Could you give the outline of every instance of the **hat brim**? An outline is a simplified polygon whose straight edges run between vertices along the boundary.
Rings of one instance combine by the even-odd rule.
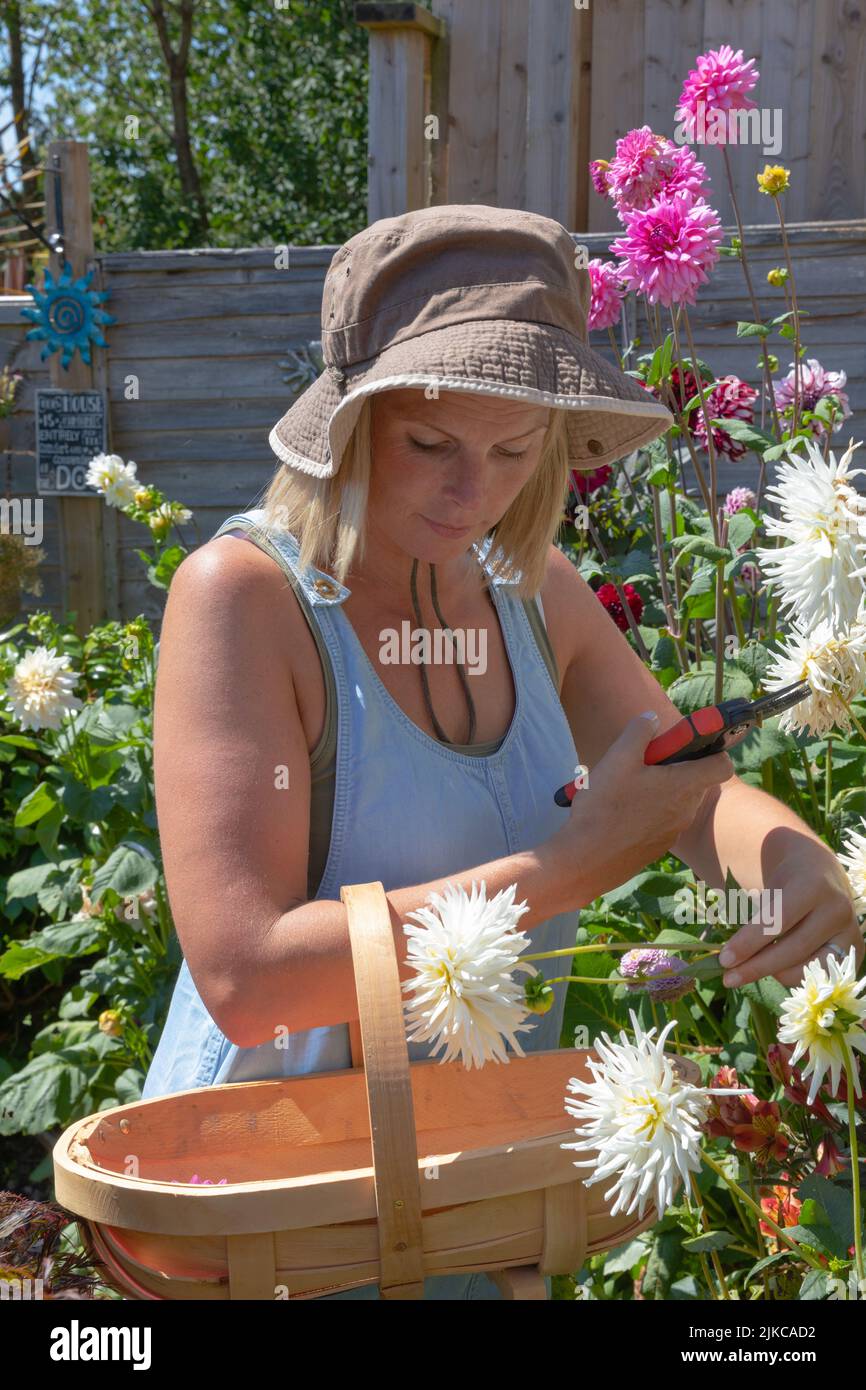
[[[329,367],[310,385],[271,430],[268,443],[284,464],[319,478],[336,474],[365,398],[377,392],[408,387],[493,396],[568,410],[567,431],[571,467],[586,470],[613,462],[661,435],[675,422],[669,410],[630,377],[613,366],[574,335],[551,324],[499,319],[466,321],[415,336],[390,346],[371,362],[346,368],[342,392],[338,377]]]

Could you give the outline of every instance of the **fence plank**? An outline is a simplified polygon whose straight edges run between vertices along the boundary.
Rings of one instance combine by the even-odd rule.
[[[808,168],[810,212],[817,207],[829,218],[862,216],[866,210],[866,95],[863,74],[866,67],[866,14],[863,7],[845,0],[824,0],[816,9],[813,51],[811,117],[811,155]]]
[[[596,5],[593,12],[591,73],[591,159],[614,156],[616,140],[626,134],[629,129],[643,124],[645,63],[644,58],[644,0],[605,0],[604,4]],[[597,232],[619,230],[619,224],[612,206],[591,188],[588,194],[588,229]]]

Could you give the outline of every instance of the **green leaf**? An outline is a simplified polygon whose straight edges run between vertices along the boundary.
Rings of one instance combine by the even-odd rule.
[[[813,1172],[799,1184],[797,1195],[804,1204],[799,1217],[803,1223],[806,1203],[810,1204],[806,1215],[808,1224],[819,1224],[823,1221],[831,1227],[843,1245],[842,1255],[847,1258],[847,1251],[855,1242],[851,1189]],[[814,1203],[819,1207],[817,1213],[812,1210]]]
[[[768,975],[758,980],[739,986],[741,993],[751,1000],[761,1004],[772,1012],[777,1017],[781,1015],[781,1005],[788,996],[788,991],[773,977]]]
[[[712,420],[712,425],[725,431],[734,439],[761,453],[769,446],[774,446],[776,442],[775,437],[753,424],[735,417],[719,417]]]
[[[19,979],[29,971],[54,959],[78,957],[96,951],[103,943],[103,934],[97,921],[86,918],[51,925],[23,940],[13,941],[0,957],[0,975],[8,979]]]
[[[769,666],[771,659],[771,652],[762,642],[752,639],[739,649],[734,659],[736,664],[749,674],[754,684],[758,684]]]
[[[809,1268],[800,1286],[797,1297],[802,1301],[824,1301],[834,1289],[835,1281],[840,1276],[834,1276],[828,1271]]]
[[[736,337],[741,338],[746,338],[758,336],[763,337],[767,337],[771,333],[771,329],[768,325],[744,321],[737,321]]]
[[[757,772],[766,761],[773,761],[784,755],[797,755],[797,745],[791,737],[778,728],[779,715],[772,720],[765,721],[761,726],[753,728],[743,742],[730,750],[730,755],[737,771]]]
[[[647,385],[651,387],[657,386],[661,382],[666,381],[670,376],[673,351],[673,335],[669,334],[662,345],[654,352],[647,375]]]
[[[33,750],[37,750],[39,746],[33,739],[19,735],[4,735],[0,737],[0,744]]]
[[[651,668],[656,671],[672,667],[676,664],[676,647],[672,638],[666,635],[662,635],[652,648],[651,659]]]
[[[716,1230],[718,1231],[707,1231],[696,1237],[688,1238],[683,1241],[683,1249],[690,1252],[697,1253],[724,1248],[734,1242],[738,1238],[729,1231]]]
[[[702,667],[700,671],[692,671],[679,676],[668,689],[667,694],[682,714],[690,714],[701,708],[715,704],[715,664]],[[722,698],[727,699],[750,696],[752,692],[752,682],[746,673],[732,663],[725,662],[724,666],[722,692]]]
[[[49,783],[40,782],[22,801],[14,818],[13,825],[17,828],[24,827],[36,822],[46,815],[57,804],[54,790]]]
[[[164,550],[156,564],[150,563],[147,567],[148,580],[158,588],[168,589],[174,574],[186,556],[187,552],[183,547],[176,545]]]
[[[728,544],[735,550],[739,550],[752,536],[756,528],[756,520],[744,509],[736,513],[729,518],[727,532]]]
[[[95,873],[90,893],[92,901],[97,901],[107,889],[111,889],[123,897],[134,897],[154,885],[158,876],[157,865],[153,859],[125,843],[120,843],[105,863]]]
[[[642,871],[624,883],[602,895],[602,899],[606,906],[621,912],[644,912],[662,919],[671,918],[678,902],[677,893],[693,880],[691,874],[686,870],[669,873],[651,869]]]
[[[0,1134],[13,1135],[18,1134],[33,1135],[69,1124],[75,1114],[87,1113],[84,1101],[88,1086],[87,1068],[77,1059],[69,1059],[60,1051],[39,1054],[0,1085]]]
[[[834,393],[829,393],[821,398],[814,408],[813,415],[826,424],[831,424],[835,416],[841,412],[842,404],[838,396]]]
[[[845,1257],[847,1253],[843,1248],[828,1223],[806,1224],[802,1221],[795,1225],[784,1228],[789,1236],[800,1244],[805,1245],[824,1254],[841,1258]],[[816,1212],[821,1209],[815,1208]]]
[[[757,559],[756,552],[750,549],[735,554],[723,568],[723,577],[726,582],[732,578],[738,576],[746,565],[754,564]]]
[[[678,565],[685,556],[693,555],[711,562],[717,562],[728,558],[730,554],[729,550],[716,544],[707,538],[699,536],[692,536],[687,538],[679,548],[674,564]]]
[[[604,1265],[605,1275],[611,1275],[631,1271],[647,1254],[650,1247],[650,1242],[645,1235],[632,1239],[625,1244],[615,1248],[605,1256]]]
[[[50,861],[45,863],[37,864],[21,870],[11,875],[8,881],[6,897],[7,902],[24,899],[34,895],[56,875],[60,874],[61,868],[57,863]]]

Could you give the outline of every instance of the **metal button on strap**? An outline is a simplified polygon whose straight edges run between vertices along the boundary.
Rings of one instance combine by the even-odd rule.
[[[587,447],[590,453],[596,456],[603,454],[605,450],[602,442],[596,439],[592,438],[587,441]]]
[[[330,580],[323,577],[318,577],[314,582],[314,587],[317,593],[324,597],[333,597],[337,592],[337,586]]]

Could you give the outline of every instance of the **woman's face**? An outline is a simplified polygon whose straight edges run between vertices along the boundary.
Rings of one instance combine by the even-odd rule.
[[[542,446],[550,415],[550,408],[458,392],[442,392],[438,399],[427,399],[421,389],[404,388],[373,395],[371,402],[371,435],[372,461],[369,500],[370,520],[398,547],[414,557],[435,563],[462,553],[499,521],[540,462]],[[433,524],[460,529],[446,535]]]

